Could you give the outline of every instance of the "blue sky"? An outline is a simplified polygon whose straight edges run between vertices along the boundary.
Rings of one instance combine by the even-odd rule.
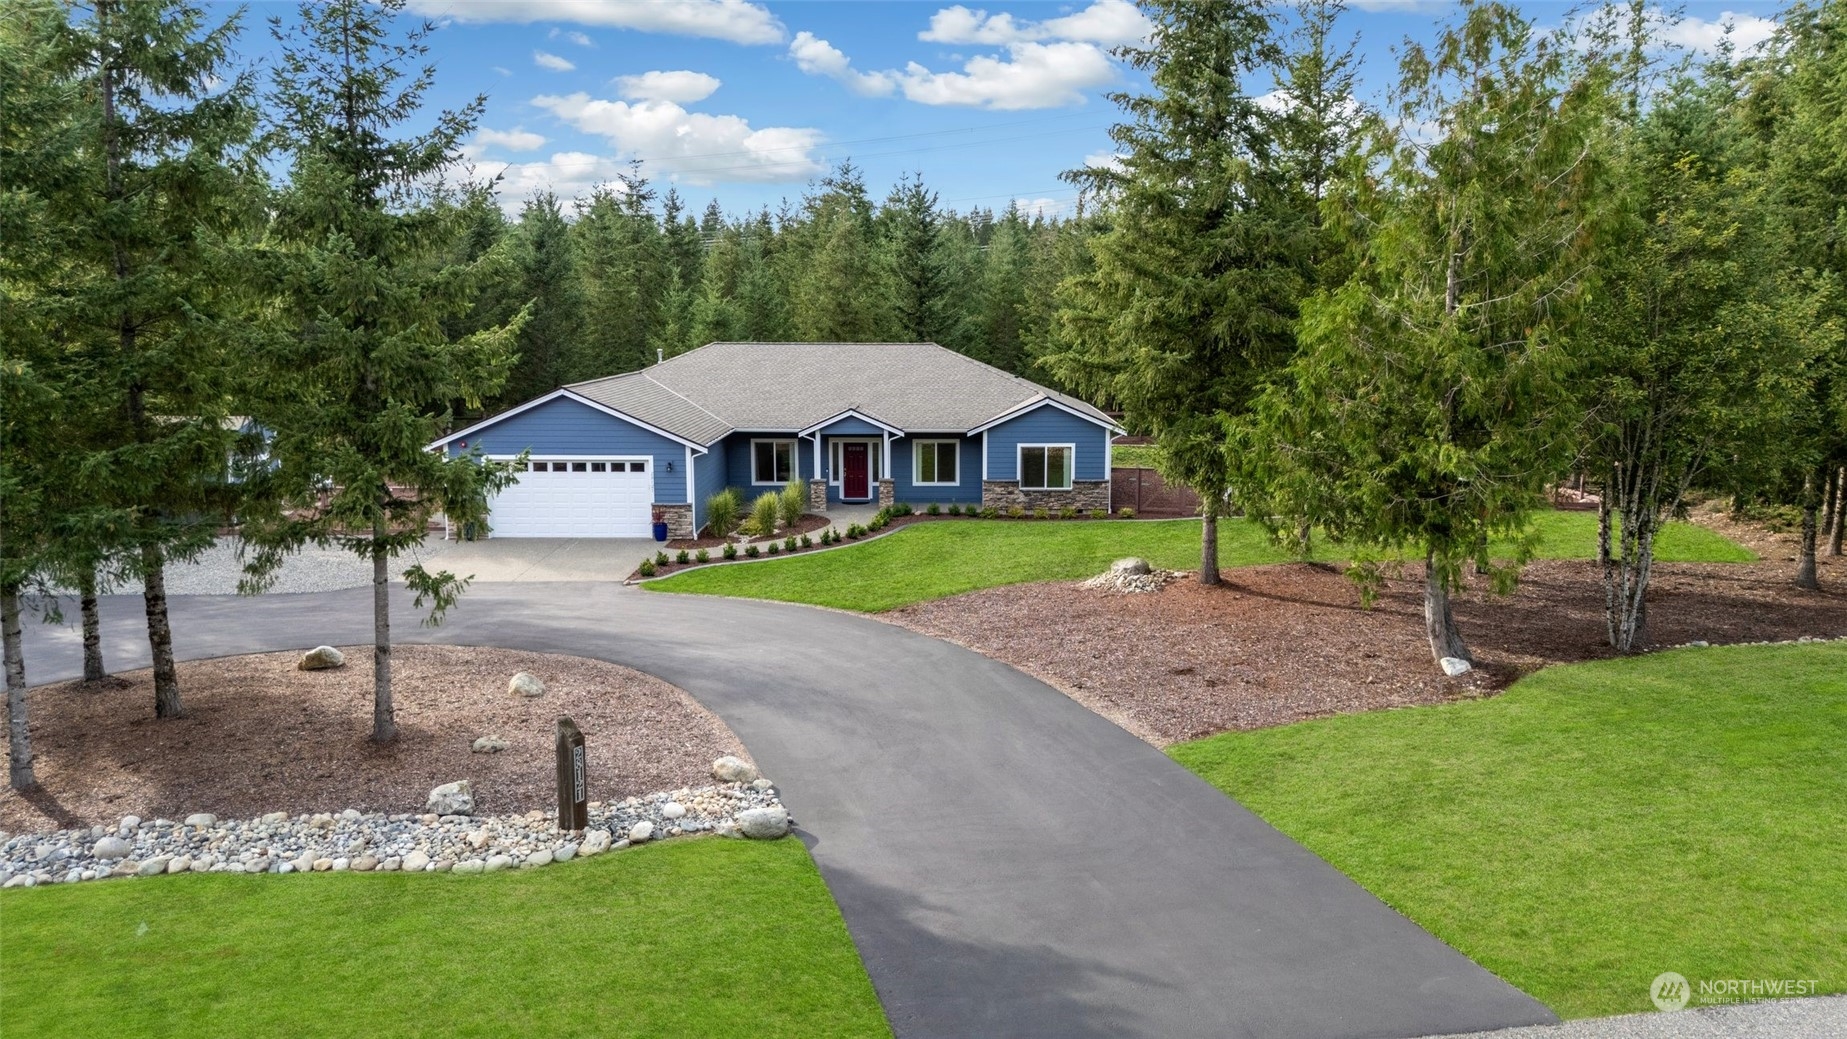
[[[880,197],[901,174],[918,171],[950,208],[1003,207],[1014,200],[1045,209],[1067,208],[1076,193],[1058,180],[1061,171],[1109,156],[1106,129],[1117,113],[1104,94],[1140,83],[1135,73],[1108,55],[1110,47],[1140,38],[1147,24],[1128,0],[968,3],[711,0],[411,0],[412,10],[441,26],[430,41],[439,76],[433,102],[450,107],[485,92],[489,105],[470,151],[479,173],[500,173],[508,207],[546,186],[567,197],[584,195],[639,156],[658,189],[674,184],[696,212],[715,196],[733,214],[799,197],[810,181],[845,158],[863,167],[870,189]],[[1392,48],[1406,37],[1428,38],[1451,7],[1426,0],[1357,0],[1345,23],[1363,58],[1362,94],[1380,92],[1393,71]],[[1678,32],[1688,45],[1709,46],[1728,20],[1747,44],[1765,36],[1777,4],[1734,1],[1690,4]],[[260,52],[267,43],[255,17],[246,41]],[[291,17],[286,7],[259,4],[252,15]],[[1562,4],[1527,4],[1541,17],[1568,9]]]

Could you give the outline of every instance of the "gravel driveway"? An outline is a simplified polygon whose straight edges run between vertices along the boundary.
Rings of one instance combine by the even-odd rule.
[[[282,593],[320,592],[367,586],[371,583],[371,562],[342,547],[324,547],[308,545],[285,561],[270,592]],[[242,539],[235,537],[222,537],[194,561],[169,564],[166,573],[166,585],[169,595],[236,594],[242,573]],[[400,555],[393,563],[392,579],[399,582],[404,569],[418,562],[430,563],[447,553],[457,544],[432,534],[418,548]],[[141,595],[140,580],[128,580],[108,590],[118,594]]]

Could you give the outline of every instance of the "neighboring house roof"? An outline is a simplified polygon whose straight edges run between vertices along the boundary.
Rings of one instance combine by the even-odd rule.
[[[794,432],[806,430],[851,411],[910,432],[966,432],[1045,400],[1108,428],[1116,426],[1107,415],[1086,403],[932,343],[725,343],[710,344],[636,372],[572,384],[567,388],[575,394],[685,438],[705,445],[734,430]]]

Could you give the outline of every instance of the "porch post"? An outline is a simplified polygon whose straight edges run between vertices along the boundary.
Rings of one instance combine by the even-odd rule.
[[[891,454],[890,450],[891,436],[889,430],[881,430],[882,438],[882,452],[881,477],[888,479],[893,478],[891,468]]]

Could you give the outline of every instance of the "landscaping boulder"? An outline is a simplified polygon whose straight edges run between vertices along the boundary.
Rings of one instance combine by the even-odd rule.
[[[485,735],[474,740],[471,749],[473,753],[497,753],[508,748],[508,742],[497,735]]]
[[[643,843],[651,839],[654,833],[654,827],[652,822],[645,820],[633,824],[628,834],[628,839],[631,843],[638,844]]]
[[[734,756],[727,755],[714,761],[712,768],[713,777],[723,783],[749,783],[754,781],[760,776],[755,766]]]
[[[470,815],[474,807],[471,784],[467,779],[436,786],[430,793],[427,804],[427,811],[439,815]]]
[[[541,680],[526,672],[518,672],[509,680],[509,693],[531,698],[535,698],[543,695],[546,687]]]
[[[1151,564],[1147,560],[1137,557],[1126,557],[1112,563],[1110,569],[1112,573],[1124,575],[1145,575],[1152,572]]]
[[[216,824],[218,818],[210,813],[196,813],[185,817],[185,825],[192,827],[210,827]]]
[[[1473,670],[1472,664],[1467,660],[1455,657],[1445,657],[1440,660],[1440,666],[1446,675],[1452,677],[1459,677]]]
[[[309,671],[338,668],[344,665],[344,654],[334,647],[321,645],[305,653],[298,665],[298,670]]]
[[[117,836],[105,836],[96,841],[92,851],[93,857],[99,860],[112,860],[125,858],[131,851],[133,846],[126,840]]]
[[[739,831],[748,839],[776,839],[787,835],[790,830],[790,820],[786,809],[779,805],[749,809],[738,814],[736,818]]]

